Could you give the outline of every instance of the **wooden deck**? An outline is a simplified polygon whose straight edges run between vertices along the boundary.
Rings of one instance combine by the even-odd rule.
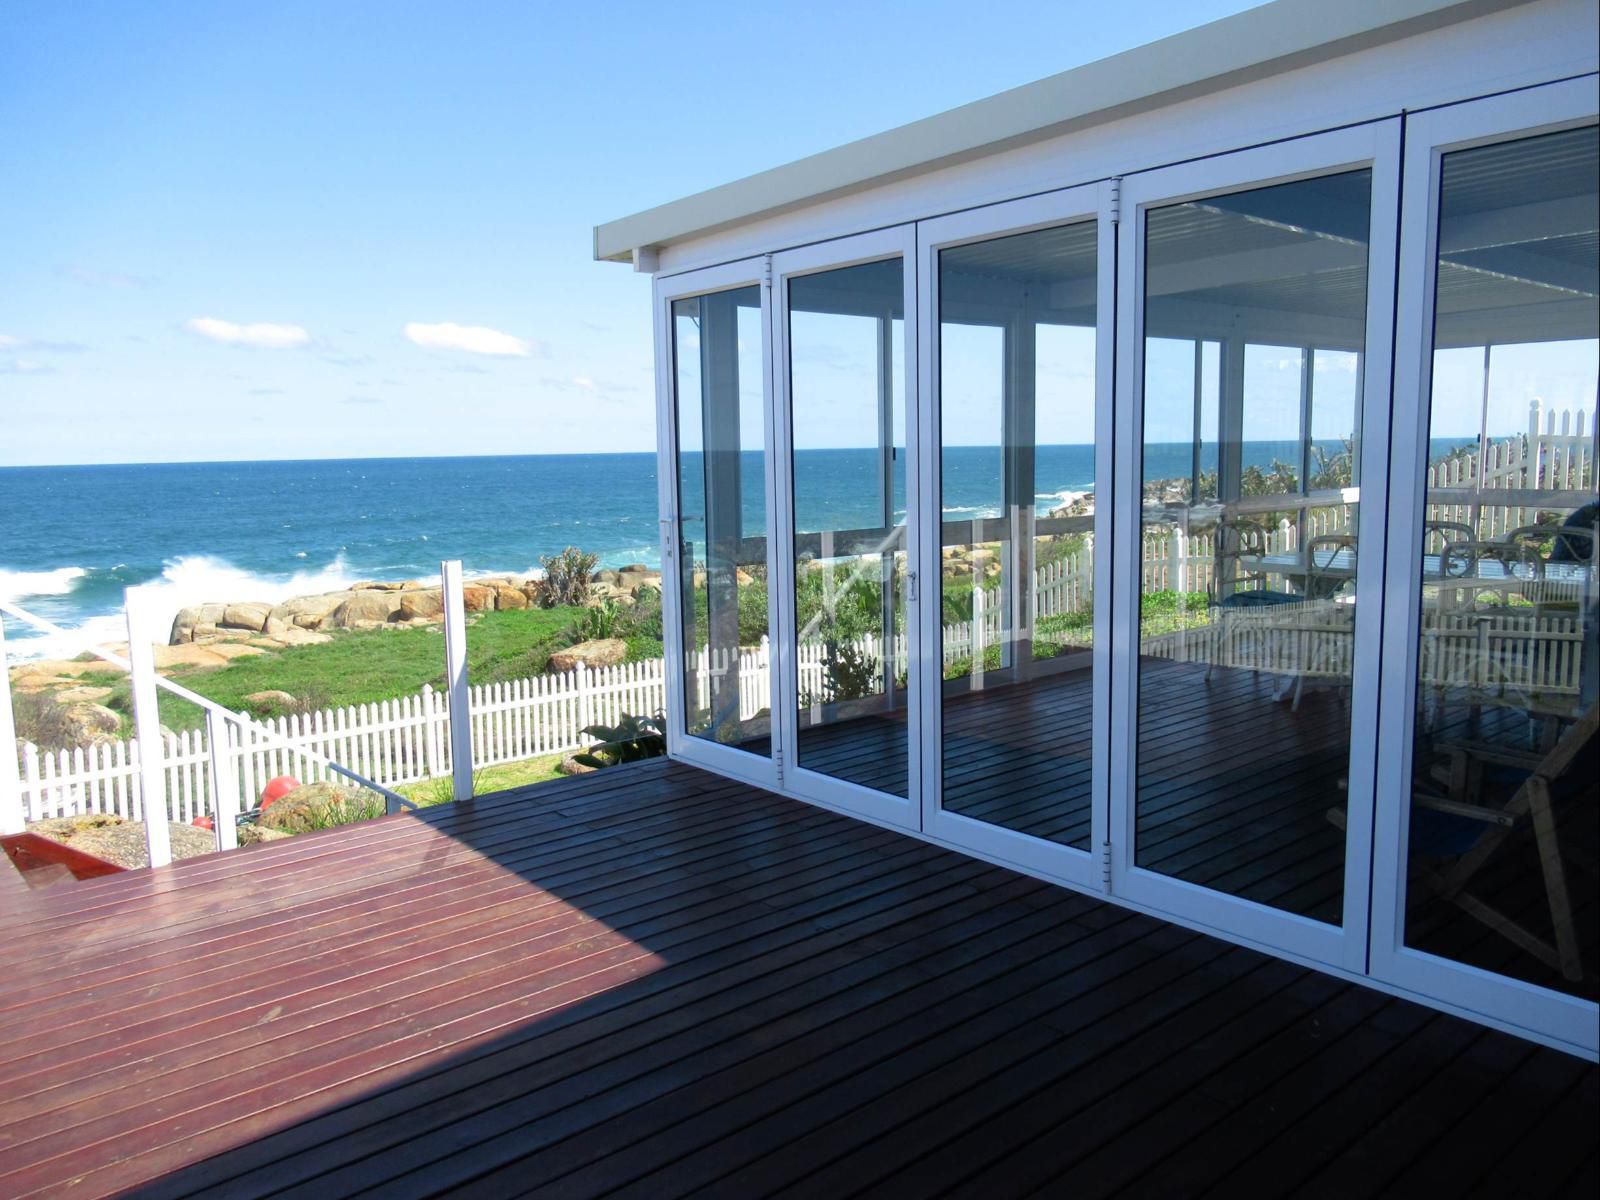
[[[499,1196],[1014,1195],[1593,1195],[1599,1180],[1600,1072],[1591,1064],[688,767],[659,761],[164,868],[3,896],[7,967],[0,990],[0,1196]]]

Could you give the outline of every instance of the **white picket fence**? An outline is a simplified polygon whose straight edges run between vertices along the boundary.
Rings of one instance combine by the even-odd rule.
[[[1445,489],[1576,491],[1593,488],[1595,477],[1594,442],[1586,410],[1545,412],[1537,399],[1530,406],[1528,433],[1487,443],[1480,452],[1459,456],[1430,466],[1427,473],[1428,490]],[[1489,498],[1470,501],[1428,504],[1428,521],[1468,525],[1480,541],[1496,540],[1512,529],[1533,523],[1542,509],[1536,507],[1496,505]]]

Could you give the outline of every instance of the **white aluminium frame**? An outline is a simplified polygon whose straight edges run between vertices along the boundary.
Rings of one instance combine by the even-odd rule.
[[[1110,863],[1112,892],[1148,909],[1166,912],[1230,938],[1362,974],[1366,970],[1380,635],[1383,616],[1387,470],[1382,454],[1363,455],[1358,532],[1364,567],[1358,580],[1347,806],[1343,921],[1335,926],[1136,866],[1136,811],[1140,571],[1138,553],[1119,554],[1114,592],[1112,761],[1117,775],[1111,792]],[[1401,129],[1398,117],[1131,175],[1123,181],[1119,260],[1114,546],[1121,550],[1141,544],[1145,226],[1148,209],[1199,198],[1364,168],[1372,171],[1361,427],[1364,446],[1384,446],[1388,440],[1393,298]]]
[[[772,256],[771,349],[775,404],[772,408],[772,451],[776,558],[769,547],[769,595],[776,597],[775,646],[778,667],[773,702],[773,723],[781,748],[779,777],[785,791],[839,810],[901,828],[919,829],[924,708],[920,680],[930,667],[920,630],[918,563],[922,562],[921,463],[916,414],[921,394],[917,370],[917,267],[914,226],[904,225],[783,251]],[[897,257],[903,264],[904,391],[906,408],[907,563],[911,573],[906,622],[908,678],[907,699],[907,797],[901,797],[805,768],[798,758],[798,675],[795,654],[797,622],[795,608],[795,527],[788,285],[789,279]]]
[[[1454,151],[1595,124],[1600,103],[1596,77],[1590,76],[1415,114],[1407,119],[1394,393],[1395,423],[1392,444],[1392,537],[1388,548],[1387,619],[1384,632],[1383,727],[1379,741],[1377,810],[1371,940],[1371,976],[1409,991],[1430,995],[1593,1059],[1600,1050],[1600,1008],[1594,1003],[1405,946],[1407,851],[1421,595],[1416,553],[1425,506],[1425,466],[1429,440],[1440,178],[1443,156]]]
[[[925,469],[920,478],[921,511],[929,515],[920,572],[932,599],[922,606],[922,645],[941,647],[941,511],[940,486],[941,438],[939,255],[943,249],[1059,226],[1096,221],[1095,458],[1097,485],[1110,482],[1112,459],[1112,389],[1114,378],[1115,227],[1112,218],[1113,183],[1103,181],[918,222],[917,231],[918,319],[922,385],[916,414]],[[1096,605],[1092,653],[1092,721],[1091,851],[1083,851],[943,809],[942,802],[942,663],[932,662],[921,672],[924,748],[921,827],[932,837],[1082,888],[1102,891],[1107,883],[1099,855],[1107,837],[1111,652],[1111,604]],[[1096,505],[1094,586],[1097,597],[1110,597],[1112,576],[1112,508],[1108,502]]]
[[[670,756],[776,791],[781,781],[777,768],[783,745],[776,720],[772,726],[771,753],[766,757],[689,734],[686,729],[687,710],[683,679],[684,656],[679,525],[679,499],[675,341],[672,319],[673,301],[758,285],[761,295],[763,431],[768,578],[773,576],[778,511],[775,505],[771,315],[771,289],[764,259],[754,258],[670,276],[657,276],[653,282],[655,322],[655,372],[657,384],[658,497],[667,714],[667,743]],[[775,711],[779,694],[779,673],[773,656],[769,654],[769,690]],[[769,587],[768,633],[777,632],[776,605]]]

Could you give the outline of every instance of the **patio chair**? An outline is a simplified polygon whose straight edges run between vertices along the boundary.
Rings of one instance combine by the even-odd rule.
[[[1271,551],[1268,530],[1260,523],[1244,519],[1220,521],[1215,532],[1213,568],[1207,592],[1215,635],[1205,678],[1209,683],[1214,668],[1225,655],[1230,656],[1235,622],[1230,619],[1235,612],[1301,604],[1303,596],[1277,587],[1268,572],[1246,564],[1245,560],[1262,558]]]
[[[1432,775],[1447,791],[1442,797],[1422,790],[1415,794],[1410,845],[1414,857],[1454,861],[1447,867],[1426,866],[1421,874],[1436,894],[1574,982],[1585,977],[1555,812],[1555,800],[1594,803],[1594,788],[1582,769],[1571,769],[1593,742],[1600,723],[1600,709],[1593,704],[1543,752],[1484,742],[1444,742],[1435,746],[1447,759]],[[1531,824],[1554,936],[1553,945],[1467,888],[1512,833]],[[1480,803],[1483,783],[1497,776],[1515,789],[1502,807]],[[1595,864],[1581,863],[1592,872]]]

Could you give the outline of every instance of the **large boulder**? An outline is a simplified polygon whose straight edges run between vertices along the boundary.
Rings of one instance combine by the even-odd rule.
[[[296,697],[286,691],[275,689],[268,689],[244,695],[243,700],[246,705],[252,707],[266,707],[291,708],[297,704]]]
[[[349,591],[342,591],[294,598],[274,606],[269,615],[269,620],[277,621],[300,628],[315,630],[342,605],[352,597]]]
[[[371,628],[387,624],[399,617],[403,597],[396,591],[365,590],[350,593],[345,599],[326,619],[325,624],[330,627],[350,629]]]
[[[466,612],[479,612],[492,611],[494,607],[495,593],[493,587],[477,584],[469,584],[464,586],[462,590],[464,607]]]
[[[659,584],[659,572],[640,562],[620,567],[617,572],[617,585],[629,593],[637,586],[647,583]]]
[[[118,713],[100,704],[86,701],[64,705],[60,717],[75,744],[84,745],[114,740],[121,727],[121,718]]]
[[[408,621],[430,621],[442,619],[443,599],[440,589],[432,589],[402,593],[400,605],[400,619]]]
[[[549,657],[549,669],[556,672],[572,671],[580,662],[589,667],[608,666],[624,661],[627,651],[626,641],[618,638],[585,641],[554,653]]]
[[[233,603],[227,606],[218,625],[222,628],[259,632],[264,629],[272,611],[272,605],[258,602]]]
[[[223,619],[227,606],[218,602],[182,608],[175,617],[169,638],[169,644],[177,645],[196,641],[197,630],[204,630],[198,636],[214,636]]]
[[[495,592],[495,607],[501,611],[527,608],[529,604],[528,598],[520,588],[507,584],[496,585]]]

